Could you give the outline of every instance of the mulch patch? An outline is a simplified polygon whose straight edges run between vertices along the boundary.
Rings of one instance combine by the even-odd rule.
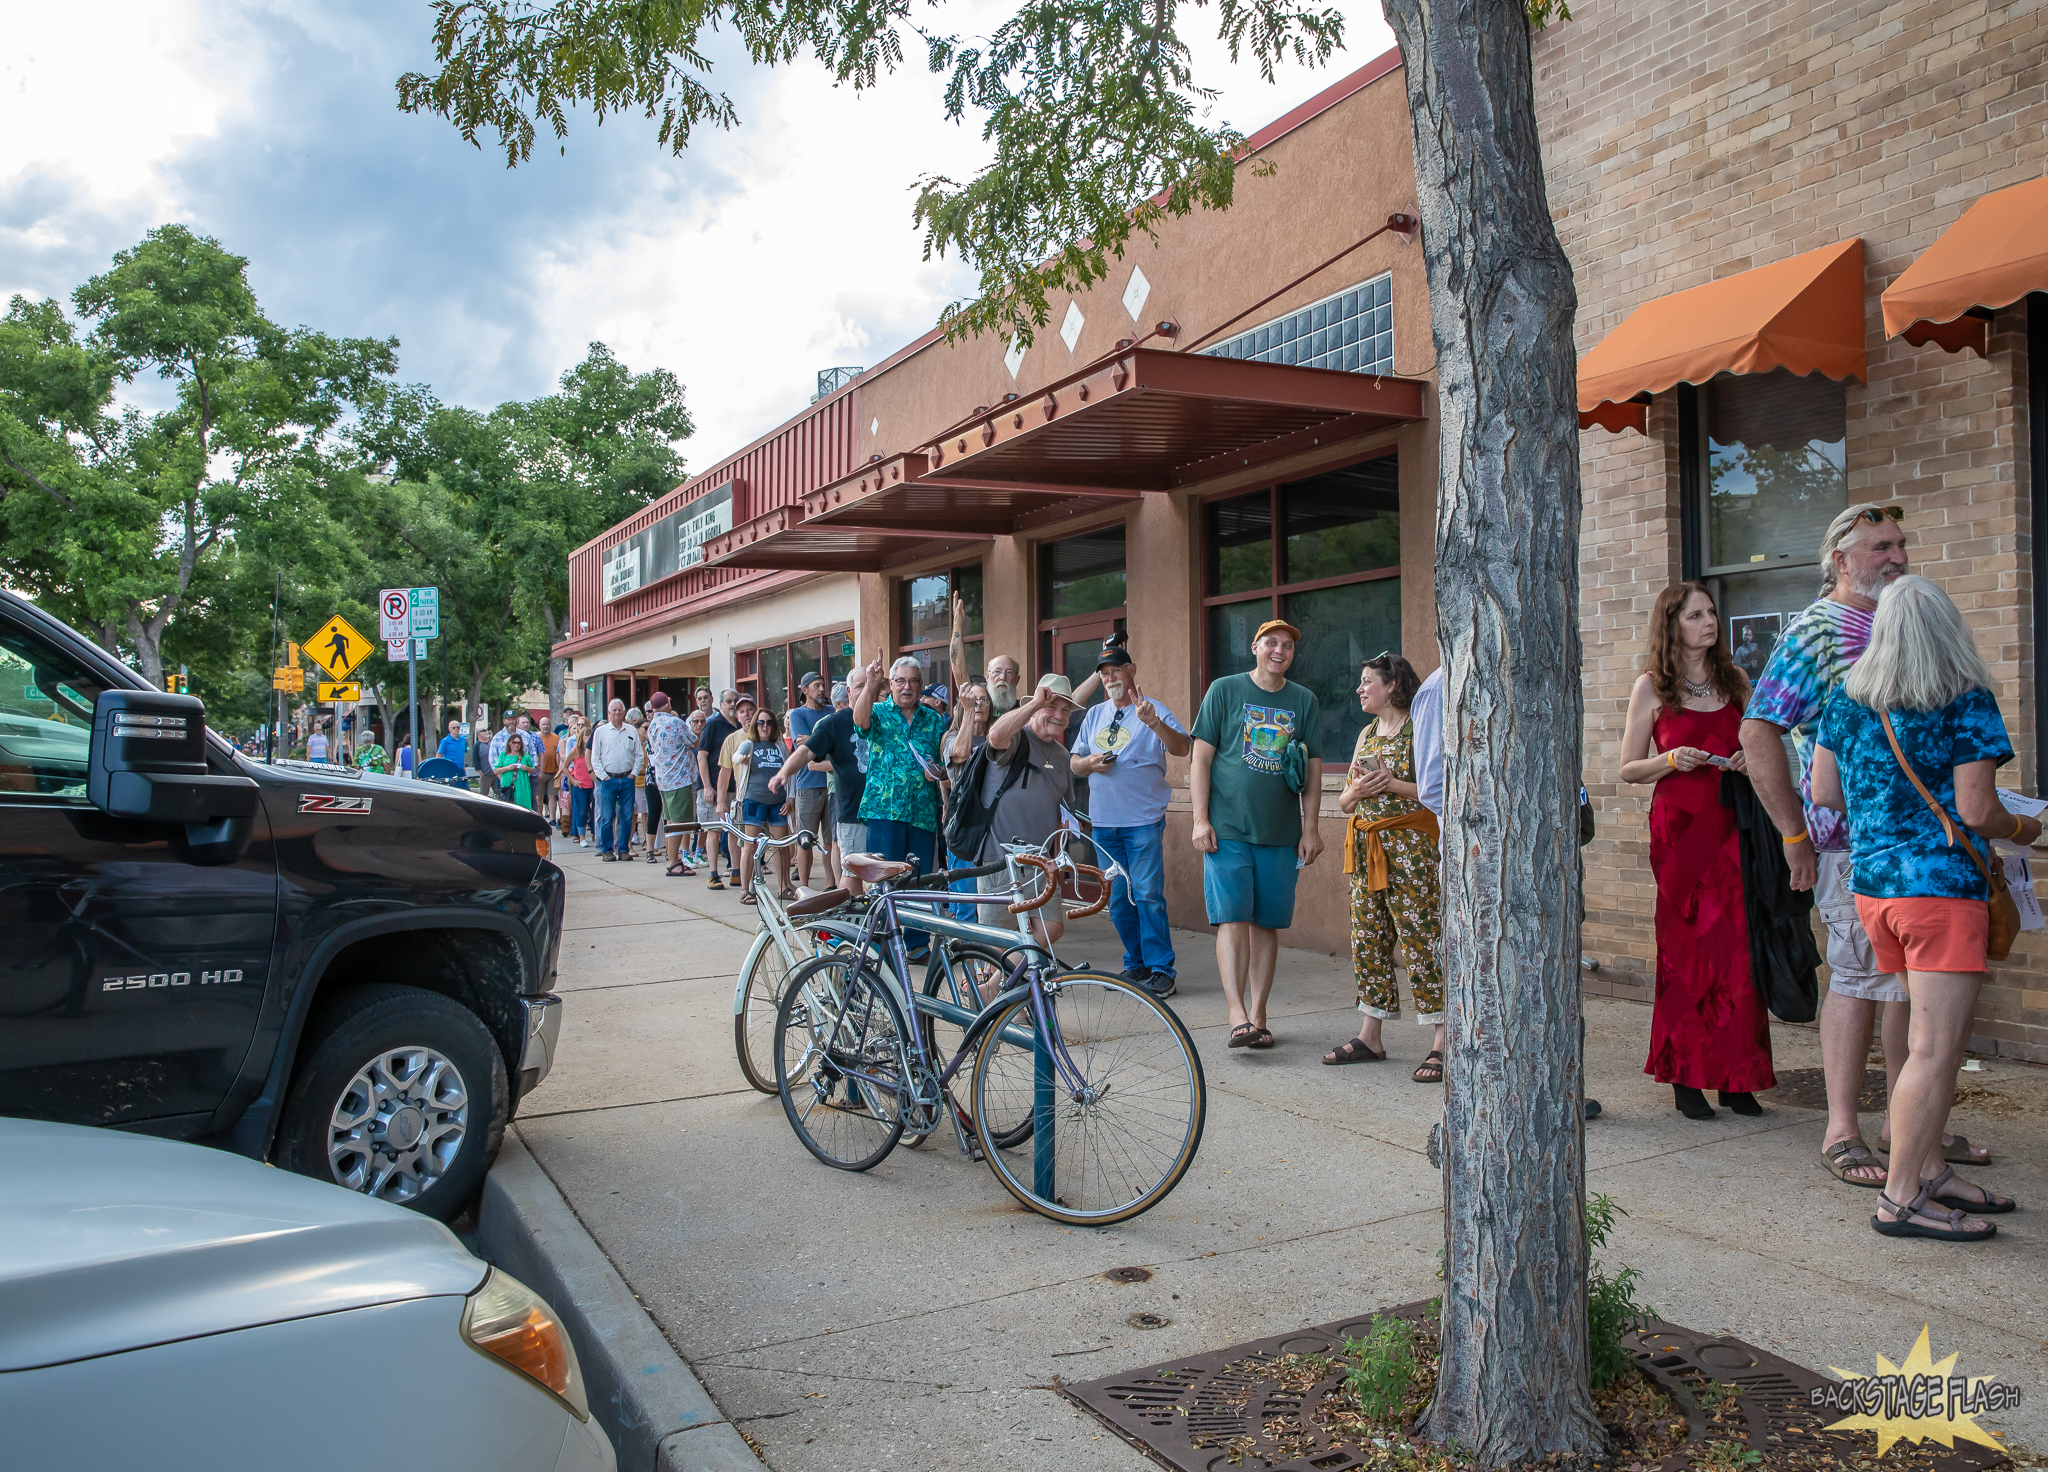
[[[1159,1463],[1178,1472],[1224,1472],[1236,1468],[1289,1472],[1471,1472],[1416,1435],[1415,1423],[1433,1394],[1437,1357],[1437,1318],[1431,1303],[1412,1303],[1383,1312],[1413,1322],[1416,1367],[1399,1420],[1372,1421],[1349,1387],[1344,1342],[1368,1334],[1373,1314],[1058,1389]],[[1587,1472],[1974,1472],[2005,1463],[2003,1454],[1974,1444],[1896,1443],[1880,1461],[1874,1432],[1825,1432],[1834,1415],[1813,1412],[1806,1393],[1827,1378],[1735,1339],[1654,1321],[1626,1338],[1636,1369],[1593,1395],[1611,1447]]]

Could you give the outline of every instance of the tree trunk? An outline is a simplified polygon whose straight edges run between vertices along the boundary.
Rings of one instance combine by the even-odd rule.
[[[1590,1393],[1587,1336],[1576,808],[1583,734],[1578,587],[1580,500],[1573,333],[1575,287],[1549,213],[1534,114],[1528,22],[1521,0],[1384,0],[1404,56],[1438,376],[1440,451],[1435,591],[1446,672],[1446,784],[1442,851],[1449,1052],[1444,1175],[1447,1243],[1440,1374],[1426,1432],[1483,1467],[1602,1449]]]
[[[548,679],[549,710],[548,731],[562,723],[568,658],[550,653]],[[556,620],[551,607],[544,602],[542,608],[551,652],[557,640]]]

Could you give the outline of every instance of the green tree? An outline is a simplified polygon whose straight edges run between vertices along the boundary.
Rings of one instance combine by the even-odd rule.
[[[0,558],[12,576],[133,660],[146,678],[160,683],[167,629],[215,581],[207,569],[247,523],[321,518],[334,429],[395,369],[396,340],[339,339],[304,328],[285,330],[264,317],[247,279],[247,260],[177,224],[158,227],[73,294],[73,306],[92,330],[83,337],[57,304],[14,298],[0,327]],[[158,414],[115,413],[115,389],[147,372],[171,386],[175,404]]]
[[[1383,0],[1404,53],[1440,396],[1437,598],[1447,672],[1448,759],[1444,891],[1451,1009],[1443,1372],[1427,1426],[1488,1466],[1599,1450],[1588,1388],[1575,823],[1582,725],[1577,599],[1579,510],[1572,277],[1549,214],[1534,118],[1528,29],[1568,12],[1560,0]],[[492,130],[510,165],[529,157],[541,123],[565,139],[570,107],[659,118],[663,145],[682,150],[698,123],[732,126],[736,112],[706,81],[703,27],[732,27],[761,64],[812,54],[841,83],[865,89],[915,50],[947,79],[946,116],[980,115],[993,160],[969,182],[927,177],[915,208],[930,252],[956,251],[980,271],[981,296],[947,311],[949,329],[1025,337],[1048,321],[1050,294],[1090,286],[1132,239],[1168,216],[1229,205],[1237,170],[1265,167],[1227,126],[1211,126],[1182,33],[1180,0],[1023,0],[986,41],[968,43],[904,0],[436,0],[438,73],[398,79],[400,108],[445,116],[473,143]],[[1342,44],[1342,15],[1278,0],[1219,0],[1214,18],[1231,57],[1320,65]]]
[[[391,483],[366,492],[365,539],[384,548],[393,575],[441,588],[443,637],[471,701],[501,702],[544,677],[559,716],[562,662],[551,654],[567,608],[568,551],[679,484],[684,470],[674,443],[693,431],[677,378],[662,368],[635,374],[602,343],[592,343],[583,361],[562,374],[556,394],[501,405],[489,414],[441,404],[424,387],[401,388],[375,397],[351,437],[365,466],[389,471]]]

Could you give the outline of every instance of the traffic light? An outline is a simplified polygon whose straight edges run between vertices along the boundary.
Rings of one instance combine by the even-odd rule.
[[[286,656],[284,662],[285,666],[295,666],[299,664],[301,656],[300,646],[296,642],[286,641]]]
[[[188,693],[188,677],[181,673],[173,673],[164,675],[164,685],[167,693],[182,694]]]

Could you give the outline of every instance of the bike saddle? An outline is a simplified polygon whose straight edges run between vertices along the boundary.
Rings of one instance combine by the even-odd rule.
[[[856,853],[845,855],[841,866],[845,872],[864,883],[880,883],[912,872],[913,865],[904,861],[890,861],[873,854]]]
[[[851,899],[850,892],[843,888],[834,888],[785,906],[785,914],[793,918],[807,917],[824,914],[845,904]]]

